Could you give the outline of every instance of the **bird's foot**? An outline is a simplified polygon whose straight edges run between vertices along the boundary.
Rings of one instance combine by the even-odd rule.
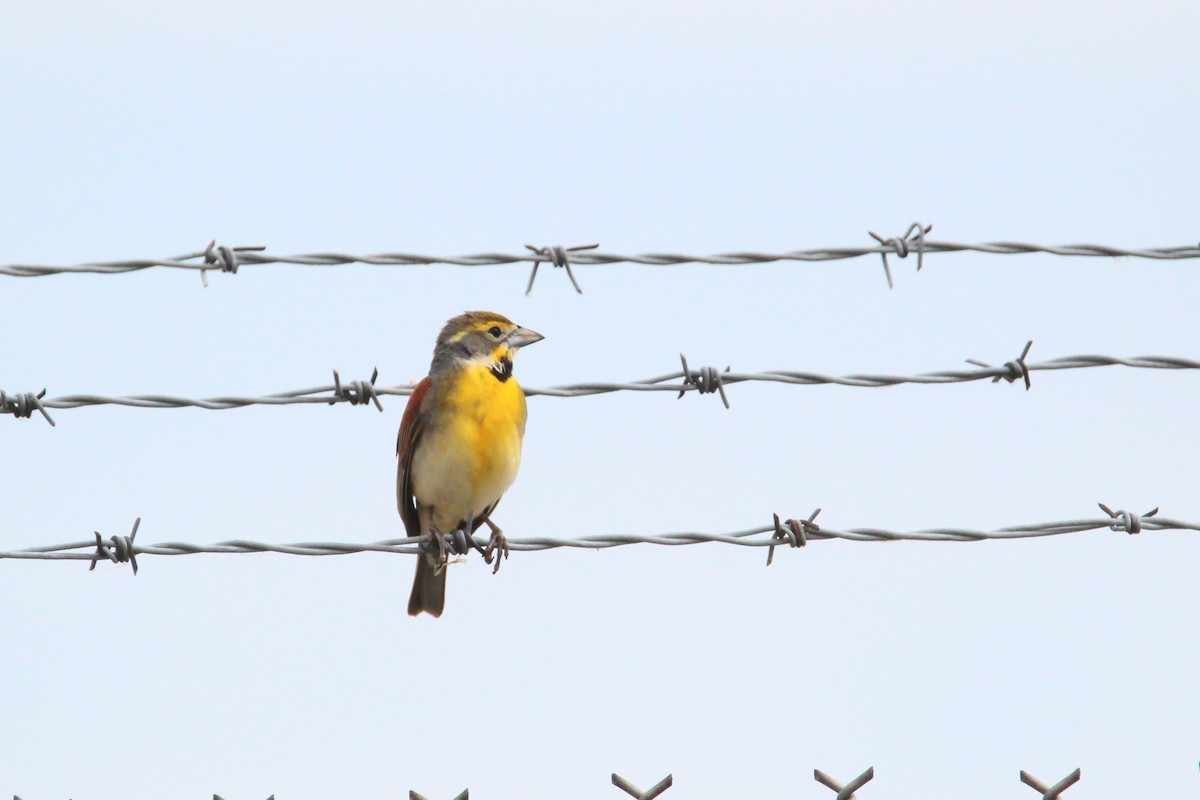
[[[475,518],[473,516],[468,518],[462,529],[464,533],[466,548],[464,551],[464,555],[469,553],[472,547],[482,556],[486,559],[487,557],[484,549],[475,539],[472,532],[475,528]],[[485,517],[483,521],[487,521]]]
[[[445,535],[435,527],[431,526],[429,532],[428,554],[433,559],[435,574],[440,574],[450,562],[451,547]]]
[[[502,555],[505,560],[509,557],[509,547],[505,536],[500,528],[485,517],[484,521],[492,531],[487,547],[483,554],[486,563],[491,564],[495,556],[494,574],[499,571]]]

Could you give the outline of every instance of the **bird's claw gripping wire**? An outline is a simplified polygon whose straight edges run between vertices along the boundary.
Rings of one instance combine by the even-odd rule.
[[[683,381],[677,399],[682,398],[689,386],[694,387],[698,393],[703,394],[718,392],[726,409],[730,408],[723,382],[722,372],[714,367],[703,367],[694,371],[690,369],[684,354],[680,353],[683,376]],[[731,370],[728,365],[723,372],[727,373]]]
[[[420,548],[433,558],[435,575],[444,571],[450,562],[450,557],[452,546],[447,539],[447,535],[438,530],[435,526],[431,525],[428,535],[428,540]]]
[[[44,387],[39,393],[28,392],[24,393],[9,394],[0,389],[0,414],[11,414],[16,418],[30,418],[34,411],[38,411],[51,426],[56,426],[55,422],[48,413],[40,401],[47,394]]]
[[[536,247],[528,244],[524,246],[538,257],[534,259],[531,272],[525,293],[526,297],[530,295],[535,281],[539,266],[542,260],[548,261],[555,267],[565,269],[570,280],[578,294],[583,294],[582,290],[574,275],[569,254],[575,252],[595,249],[599,247],[599,243],[588,245],[565,248],[561,246]]]
[[[238,254],[244,252],[265,251],[266,246],[246,246],[238,247],[218,246],[213,239],[203,252],[204,263],[225,273],[236,274],[240,265]],[[203,287],[208,288],[206,273],[208,268],[200,268]]]
[[[97,562],[102,559],[107,559],[114,563],[130,563],[135,576],[138,571],[138,565],[136,559],[135,538],[140,526],[140,517],[135,520],[129,536],[112,536],[107,543],[102,538],[98,531],[94,531],[96,546],[96,557],[90,562],[89,571],[94,570]]]
[[[500,528],[491,521],[489,517],[484,517],[483,521],[492,530],[486,550],[482,551],[485,563],[490,564],[495,556],[495,563],[493,569],[493,574],[497,573],[501,564],[501,557],[508,560],[510,551],[507,539]]]
[[[1007,362],[1002,366],[1008,373],[994,376],[991,382],[996,383],[1003,379],[1010,383],[1023,379],[1027,392],[1031,387],[1030,371],[1026,361],[1034,340],[1029,340],[1024,348],[1022,353],[1017,359]],[[987,369],[993,369],[992,364],[973,359],[967,359],[966,362]]]
[[[924,245],[924,236],[932,230],[932,225],[924,226],[919,222],[914,222],[909,227],[903,237],[897,237],[885,238],[871,231],[867,232],[883,247],[888,248],[899,258],[906,258],[910,252],[909,245],[915,242],[917,250],[917,271],[920,271],[923,265]],[[888,260],[888,250],[882,250],[880,254],[890,290],[895,287]]]
[[[773,514],[775,530],[771,541],[789,545],[794,548],[806,546],[809,534],[820,531],[820,526],[813,522],[822,510],[818,508],[805,520],[788,519],[782,522],[778,514]],[[776,544],[770,544],[768,552],[767,566],[772,565]]]
[[[1099,506],[1113,521],[1109,526],[1112,531],[1123,531],[1131,535],[1140,533],[1142,529],[1142,518],[1154,517],[1159,511],[1158,507],[1144,514],[1140,515],[1123,510],[1114,511],[1102,502]]]
[[[353,406],[373,402],[379,411],[384,411],[374,388],[379,373],[377,367],[373,371],[370,381],[351,381],[343,385],[337,370],[333,370],[334,382],[333,398],[329,399],[329,404],[333,405],[340,399],[348,402]]]

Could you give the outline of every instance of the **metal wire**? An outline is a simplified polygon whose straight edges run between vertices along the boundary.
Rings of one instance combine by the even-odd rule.
[[[121,274],[153,268],[163,268],[199,271],[216,270],[233,274],[241,267],[275,264],[328,267],[355,264],[383,266],[450,265],[468,267],[481,267],[528,262],[533,265],[526,293],[531,290],[538,263],[549,262],[565,270],[576,290],[581,292],[571,266],[625,264],[664,266],[694,263],[733,266],[782,262],[825,262],[875,255],[881,256],[890,287],[892,279],[887,255],[905,259],[914,248],[918,255],[918,270],[927,254],[969,252],[1002,255],[1039,253],[1076,257],[1127,257],[1157,260],[1200,259],[1200,244],[1171,247],[1131,248],[1091,244],[1043,245],[1021,242],[994,242],[971,244],[930,240],[924,237],[932,227],[913,222],[904,236],[886,237],[871,233],[878,243],[871,246],[828,247],[777,252],[742,251],[708,255],[657,252],[632,255],[593,251],[597,244],[574,248],[558,246],[535,247],[526,245],[530,252],[513,254],[490,253],[456,256],[442,256],[394,252],[366,255],[326,252],[291,255],[273,255],[261,247],[226,247],[212,242],[203,250],[168,258],[103,261],[61,266],[17,263],[0,266],[0,274],[21,277],[36,277],[60,274]]]
[[[814,779],[837,793],[836,800],[857,800],[855,792],[868,782],[874,778],[874,770],[872,766],[844,786],[838,781],[820,770],[814,770]],[[644,791],[616,773],[611,774],[611,784],[638,800],[654,800],[673,785],[673,775],[670,774],[650,789]],[[1020,780],[1043,794],[1043,800],[1057,800],[1064,790],[1080,780],[1081,771],[1077,769],[1053,787],[1049,787],[1024,771],[1020,772]],[[409,790],[409,800],[428,800],[425,796],[413,790]],[[464,789],[453,800],[469,800],[469,790]],[[222,796],[214,794],[212,800],[223,800]],[[274,800],[276,795],[272,794],[267,800]],[[21,800],[20,796],[14,796],[13,800]]]
[[[507,539],[512,551],[538,551],[561,548],[600,549],[636,544],[676,546],[715,542],[745,547],[802,547],[812,540],[838,539],[859,542],[906,541],[957,542],[1023,539],[1104,530],[1135,534],[1146,531],[1200,531],[1200,524],[1156,516],[1159,509],[1140,515],[1123,510],[1113,511],[1101,504],[1108,517],[1019,525],[987,531],[958,528],[939,528],[900,532],[874,528],[830,529],[812,523],[815,513],[807,519],[781,521],[777,515],[772,524],[726,533],[681,532],[652,535],[624,534],[597,534],[574,538],[536,537]],[[106,561],[136,564],[136,557],[144,555],[166,555],[270,553],[304,556],[333,556],[369,552],[415,555],[427,537],[406,537],[368,543],[316,542],[274,544],[238,539],[206,544],[171,542],[138,546],[134,540],[141,521],[139,517],[130,535],[104,538],[96,531],[93,539],[0,552],[0,559],[44,560]],[[463,541],[456,549],[462,553],[469,552],[473,545],[486,546],[488,540],[456,535]]]
[[[1058,800],[1062,792],[1080,780],[1082,771],[1078,768],[1053,786],[1047,786],[1044,782],[1024,771],[1020,771],[1020,780],[1042,795],[1043,800]]]
[[[728,408],[725,388],[741,382],[760,382],[793,385],[835,385],[865,388],[878,388],[907,384],[954,384],[985,380],[1024,381],[1028,389],[1030,372],[1121,366],[1138,369],[1200,370],[1200,361],[1167,356],[1144,356],[1121,358],[1099,355],[1077,355],[1036,363],[1026,363],[1024,355],[997,367],[973,360],[977,368],[931,372],[908,376],[869,374],[835,376],[812,372],[781,370],[753,373],[722,372],[713,367],[690,368],[683,359],[685,369],[641,380],[621,383],[607,382],[588,382],[541,388],[525,387],[527,396],[578,397],[620,392],[673,392],[679,397],[688,392],[709,393],[718,392]],[[352,405],[372,403],[382,412],[378,397],[411,395],[415,385],[376,386],[377,369],[370,380],[343,382],[334,370],[334,384],[257,396],[223,396],[199,399],[159,394],[123,396],[77,394],[45,399],[31,393],[13,394],[0,393],[0,413],[26,418],[38,410],[53,424],[45,409],[71,409],[88,406],[113,405],[139,408],[194,408],[222,410],[258,405],[333,404],[348,403]]]
[[[409,795],[409,800],[428,800],[425,796],[413,790],[410,790]],[[465,788],[461,793],[454,798],[454,800],[469,800],[469,791]],[[273,798],[268,798],[268,800],[273,800]]]
[[[673,774],[669,774],[658,783],[649,789],[644,791],[626,779],[616,773],[612,773],[611,778],[612,784],[638,800],[654,800],[673,785]]]
[[[874,767],[869,768],[847,784],[843,785],[838,781],[820,770],[814,770],[814,779],[818,782],[836,792],[836,800],[857,800],[855,792],[868,782],[874,778]]]

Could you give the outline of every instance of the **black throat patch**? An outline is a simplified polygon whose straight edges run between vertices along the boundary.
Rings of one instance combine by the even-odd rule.
[[[511,378],[513,373],[513,362],[511,356],[506,356],[499,359],[489,370],[500,382],[504,382]]]

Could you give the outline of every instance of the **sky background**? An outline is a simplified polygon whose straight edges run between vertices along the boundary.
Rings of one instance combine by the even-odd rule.
[[[710,252],[869,245],[868,229],[895,236],[919,218],[942,240],[1171,246],[1198,242],[1200,8],[1190,3],[640,3],[595,4],[42,3],[7,10],[0,38],[0,263],[62,263],[175,255],[218,242],[297,252],[518,253],[524,244],[601,244],[607,252]],[[475,557],[452,570],[444,618],[407,617],[411,556],[143,556],[136,579],[126,565],[0,561],[0,791],[29,799],[224,798],[431,798],[619,798],[612,771],[645,788],[674,772],[669,798],[834,796],[811,779],[814,767],[845,781],[876,767],[860,798],[1035,797],[1017,778],[1022,768],[1050,783],[1081,767],[1071,799],[1195,795],[1200,789],[1199,539],[1195,534],[1097,532],[1022,542],[872,544],[828,540],[776,553],[718,545],[515,553],[496,577]],[[393,386],[424,376],[438,327],[463,309],[494,309],[547,336],[518,359],[525,386],[651,377],[675,369],[682,351],[694,366],[907,374],[1012,359],[1033,338],[1033,361],[1082,353],[1200,357],[1196,263],[950,254],[892,262],[898,285],[888,292],[878,259],[737,267],[579,267],[580,297],[561,272],[543,267],[532,297],[522,296],[529,267],[253,267],[234,275],[155,270],[120,276],[0,277],[0,386],[9,392],[256,394],[327,384],[331,370]],[[836,528],[991,527],[1097,516],[1096,503],[1197,521],[1196,374],[1112,369],[1035,374],[1032,392],[1008,383],[870,388],[734,385],[728,412],[716,397],[662,393],[531,399],[524,465],[497,518],[510,537],[738,530],[823,507],[820,523]],[[404,400],[385,397],[384,408],[300,406],[222,411],[97,408],[56,411],[57,424],[0,418],[0,550],[123,533],[141,515],[139,542],[377,540],[403,535],[394,500],[394,442]]]

